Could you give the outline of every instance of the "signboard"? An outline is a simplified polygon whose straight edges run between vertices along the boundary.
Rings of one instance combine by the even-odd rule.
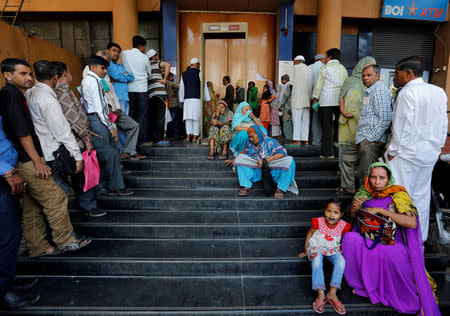
[[[448,0],[384,0],[381,16],[385,18],[408,19],[416,20],[435,21],[445,21],[447,12]]]

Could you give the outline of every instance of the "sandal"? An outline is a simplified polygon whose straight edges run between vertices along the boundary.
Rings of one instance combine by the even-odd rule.
[[[347,189],[341,187],[337,187],[339,188],[336,188],[336,191],[341,193],[345,193],[354,194],[356,193],[356,191]]]
[[[276,199],[280,199],[284,198],[284,192],[279,189],[277,189],[274,195],[275,200]]]
[[[216,157],[212,154],[209,154],[208,157],[209,160],[214,160],[215,158]]]
[[[224,155],[219,156],[219,160],[224,160],[228,159],[228,157],[226,154]]]
[[[45,252],[39,255],[35,256],[30,256],[30,259],[36,259],[47,256],[51,256],[61,254],[64,252],[60,250],[56,247],[54,247],[52,252]]]
[[[78,241],[74,241],[69,243],[65,246],[63,250],[64,252],[66,251],[70,252],[71,251],[76,251],[81,249],[85,247],[91,243],[92,241],[93,240],[88,237],[83,236],[78,239]]]
[[[251,188],[243,188],[239,191],[238,195],[243,197],[248,195],[254,190]]]
[[[335,311],[337,313],[341,315],[345,315],[346,314],[346,310],[344,305],[338,300],[339,301],[333,301],[335,300],[328,299],[328,300]],[[343,312],[342,310],[343,308]]]
[[[325,306],[327,302],[327,299],[324,300],[326,301],[319,301],[318,297],[312,305],[313,310],[317,313],[322,314],[324,311]]]

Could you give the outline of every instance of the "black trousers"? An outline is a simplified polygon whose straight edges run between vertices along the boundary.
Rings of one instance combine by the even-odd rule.
[[[10,283],[15,277],[17,256],[22,235],[22,231],[17,208],[17,202],[10,192],[10,187],[2,180],[0,180],[0,259],[0,298],[1,300],[10,288]]]
[[[135,120],[139,125],[139,134],[137,144],[139,145],[145,142],[150,141],[150,114],[148,94],[147,92],[129,92],[130,106],[129,112],[129,116]]]
[[[164,140],[164,126],[165,122],[166,104],[165,102],[167,97],[163,96],[154,96],[149,99],[150,115],[150,134],[151,140],[155,143],[159,142]]]
[[[333,123],[333,114],[338,117],[335,113],[336,113],[336,108],[338,112],[340,107],[319,107],[319,120],[322,128],[323,136],[323,140],[321,146],[320,154],[323,156],[330,156],[334,155],[334,139],[333,135],[334,133],[337,139],[338,129],[338,125],[335,127]]]

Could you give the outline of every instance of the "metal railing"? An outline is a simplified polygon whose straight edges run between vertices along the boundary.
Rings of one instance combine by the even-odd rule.
[[[11,1],[7,0],[6,0],[4,5],[0,14],[0,19],[2,19],[8,21],[12,20],[11,24],[13,27],[15,23],[18,15],[21,10],[24,0]],[[15,10],[7,10],[10,8],[15,8]],[[14,2],[11,5],[10,2]]]

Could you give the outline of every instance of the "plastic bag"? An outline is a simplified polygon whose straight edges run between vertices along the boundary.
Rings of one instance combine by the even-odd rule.
[[[100,170],[97,158],[97,154],[95,150],[88,152],[87,150],[82,153],[82,155],[84,162],[84,168],[85,182],[83,187],[83,191],[85,192],[98,185],[100,176]]]

